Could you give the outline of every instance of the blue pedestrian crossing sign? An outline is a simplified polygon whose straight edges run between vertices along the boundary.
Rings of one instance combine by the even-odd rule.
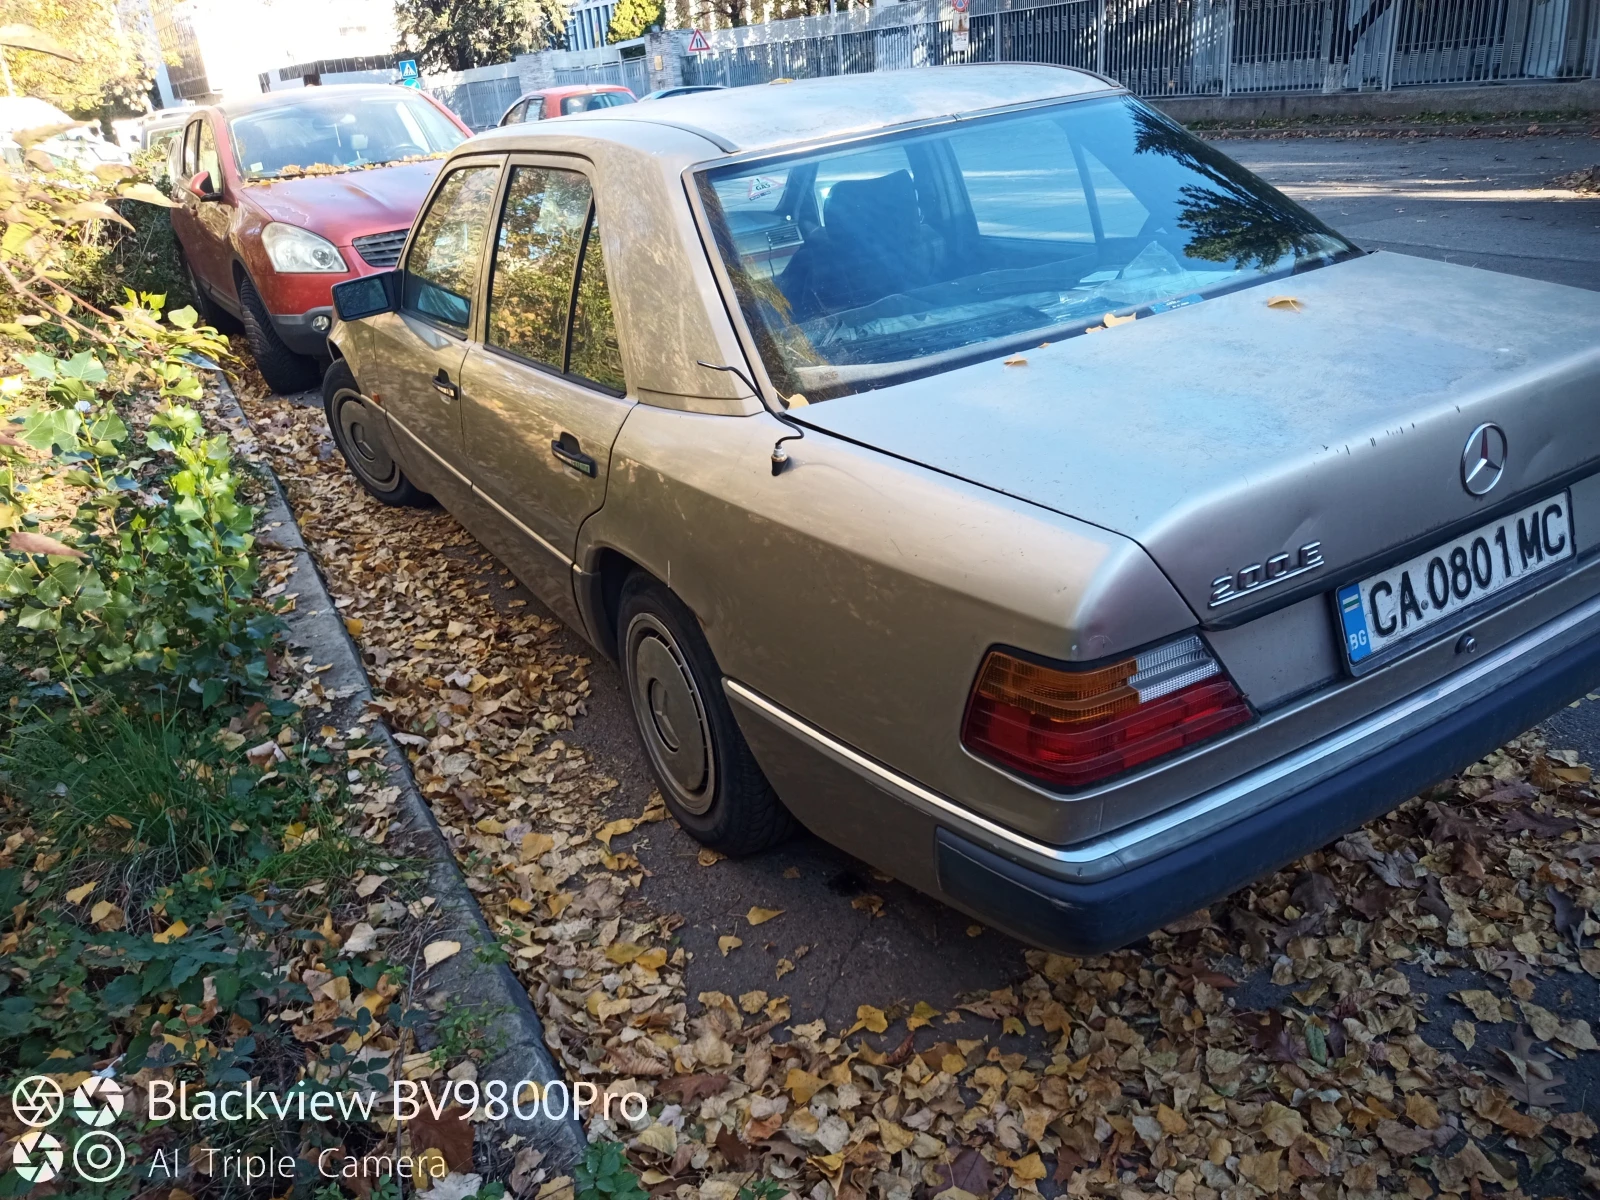
[[[398,62],[397,66],[400,77],[399,81],[402,86],[421,88],[421,81],[416,60],[412,59],[405,59]]]

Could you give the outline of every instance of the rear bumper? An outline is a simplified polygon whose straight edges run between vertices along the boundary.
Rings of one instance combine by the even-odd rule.
[[[1327,843],[1468,765],[1592,688],[1600,678],[1600,598],[1591,599],[1432,685],[1212,792],[1183,801],[1149,819],[1075,846],[1053,847],[1023,837],[877,764],[732,681],[727,686],[753,748],[787,803],[819,833],[974,915],[1029,942],[1072,954],[1110,950],[1178,918]],[[813,785],[825,783],[834,794],[822,803],[785,785],[785,777]],[[809,744],[808,767],[798,765],[796,739]],[[765,729],[749,718],[766,717]]]

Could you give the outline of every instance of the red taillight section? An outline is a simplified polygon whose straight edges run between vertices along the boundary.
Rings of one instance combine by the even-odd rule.
[[[1082,787],[1209,738],[1252,719],[1247,703],[1195,635],[1113,664],[1079,672],[1044,666],[992,650],[981,668],[963,724],[962,743],[974,752],[1043,782],[1066,787]]]

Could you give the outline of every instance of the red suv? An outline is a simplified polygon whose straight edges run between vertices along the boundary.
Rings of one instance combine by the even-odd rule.
[[[388,85],[344,85],[272,93],[195,110],[177,154],[179,183],[172,218],[191,286],[208,320],[227,314],[239,319],[266,383],[280,393],[314,387],[327,356],[325,337],[331,323],[331,285],[395,266],[413,220],[447,152],[470,135],[468,128],[433,97],[419,91]]]

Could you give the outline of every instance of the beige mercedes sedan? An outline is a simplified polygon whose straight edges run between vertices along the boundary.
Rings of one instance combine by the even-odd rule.
[[[1325,843],[1493,749],[1600,679],[1600,294],[1357,247],[1220,153],[1096,75],[1048,66],[993,65],[890,72],[691,95],[486,132],[451,153],[392,272],[339,285],[324,401],[335,440],[365,488],[389,504],[443,503],[563,618],[621,666],[641,738],[673,814],[696,839],[731,854],[762,850],[801,824],[867,861],[1024,940],[1075,953],[1122,945]]]

